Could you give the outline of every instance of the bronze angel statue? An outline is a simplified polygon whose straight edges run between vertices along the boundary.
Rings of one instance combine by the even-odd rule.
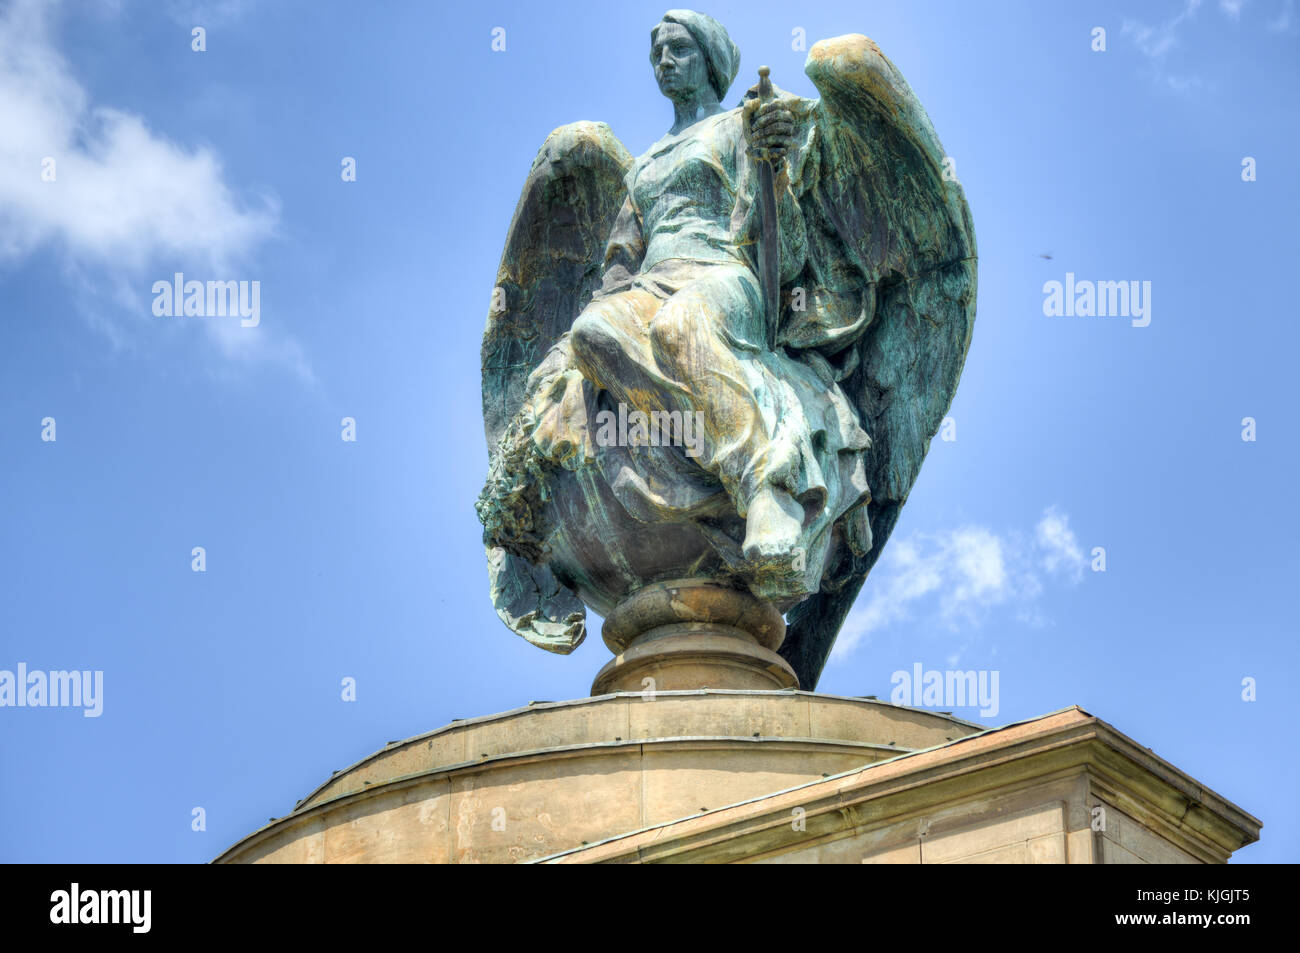
[[[667,135],[634,160],[604,123],[577,122],[551,132],[531,167],[504,248],[483,344],[483,405],[490,459],[489,477],[476,508],[484,525],[494,605],[508,627],[543,649],[567,654],[584,638],[586,606],[606,617],[604,639],[618,653],[647,625],[660,634],[710,622],[724,635],[740,627],[779,654],[767,667],[794,674],[775,684],[814,688],[839,628],[893,527],[954,393],[970,342],[976,297],[976,248],[969,208],[926,114],[893,64],[864,36],[850,35],[816,43],[804,67],[822,98],[807,100],[761,82],[729,110],[722,104],[738,73],[740,54],[720,23],[701,13],[672,9],[651,31],[650,60],[660,90],[674,108]],[[692,585],[744,595],[744,603],[681,596]],[[667,605],[676,607],[682,625],[662,627]]]

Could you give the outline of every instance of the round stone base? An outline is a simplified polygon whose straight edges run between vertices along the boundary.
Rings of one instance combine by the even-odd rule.
[[[777,608],[747,592],[700,580],[674,580],[645,586],[614,609],[604,624],[601,637],[617,656],[599,671],[591,687],[593,696],[619,691],[646,692],[704,689],[771,690],[799,687],[795,672],[776,652],[785,636],[785,622]]]
[[[792,668],[775,652],[759,644],[748,633],[732,627],[705,623],[678,623],[658,627],[636,638],[631,645],[603,667],[593,682],[592,695],[601,695],[618,691],[647,692],[701,689],[772,690],[798,687],[798,680]]]

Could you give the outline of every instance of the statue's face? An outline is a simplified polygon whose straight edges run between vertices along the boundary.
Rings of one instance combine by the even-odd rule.
[[[652,36],[651,59],[659,87],[664,96],[674,100],[690,95],[708,84],[708,67],[704,54],[685,27],[677,23],[661,22]]]

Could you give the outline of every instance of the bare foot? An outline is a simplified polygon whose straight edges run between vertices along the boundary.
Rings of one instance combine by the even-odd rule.
[[[746,521],[746,534],[743,546],[745,558],[755,564],[778,562],[783,563],[793,559],[801,536],[804,510],[787,491],[765,486],[749,503]]]

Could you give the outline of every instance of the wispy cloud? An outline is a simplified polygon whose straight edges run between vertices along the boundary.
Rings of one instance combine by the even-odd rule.
[[[1179,42],[1178,34],[1183,24],[1194,16],[1202,0],[1184,0],[1183,7],[1177,14],[1161,23],[1152,25],[1138,20],[1125,19],[1122,23],[1122,34],[1130,36],[1140,51],[1150,59],[1163,59]]]
[[[1263,22],[1267,31],[1276,33],[1289,32],[1294,23],[1295,0],[1262,0],[1263,9],[1275,11]],[[1255,0],[1218,0],[1219,9],[1228,17],[1235,21],[1241,20],[1243,11],[1249,6],[1253,9],[1259,9],[1255,5]]]
[[[832,659],[841,660],[876,633],[904,622],[916,622],[957,632],[979,627],[989,612],[998,607],[1010,610],[1022,623],[1041,624],[1044,618],[1036,605],[1047,581],[1076,585],[1082,578],[1087,560],[1065,514],[1056,507],[1047,508],[1031,533],[999,534],[985,527],[965,526],[943,534],[918,534],[891,541],[867,583],[867,599],[848,616],[836,644]]]
[[[1168,68],[1168,54],[1180,44],[1180,34],[1185,24],[1193,18],[1201,4],[1201,0],[1184,0],[1182,8],[1173,16],[1159,23],[1153,24],[1127,18],[1122,22],[1121,31],[1123,35],[1130,37],[1140,52],[1148,59],[1152,73],[1157,82],[1176,91],[1186,91],[1200,85],[1200,79],[1194,76],[1173,74]]]
[[[13,266],[40,249],[58,252],[85,302],[97,288],[101,301],[92,322],[120,344],[124,333],[104,312],[106,304],[147,316],[151,279],[170,277],[172,266],[205,273],[203,278],[240,278],[255,249],[274,234],[280,211],[274,197],[242,198],[228,182],[218,155],[209,148],[186,148],[152,129],[143,116],[95,103],[54,44],[55,5],[32,0],[19,0],[0,10],[0,192],[0,261]],[[224,355],[241,360],[289,360],[300,373],[305,368],[299,348],[264,327],[234,343],[218,321],[201,321]]]
[[[1189,92],[1200,88],[1206,84],[1202,77],[1186,71],[1176,71],[1171,64],[1183,43],[1186,32],[1195,18],[1203,0],[1182,0],[1182,4],[1173,15],[1161,21],[1153,23],[1127,17],[1121,23],[1121,33],[1129,38],[1137,49],[1147,59],[1147,67],[1154,82],[1174,92]],[[1292,28],[1295,0],[1273,0],[1276,5],[1276,14],[1265,21],[1265,28],[1271,32],[1287,32]],[[1243,22],[1243,13],[1257,9],[1252,0],[1217,0],[1217,8],[1224,17],[1236,23]]]

